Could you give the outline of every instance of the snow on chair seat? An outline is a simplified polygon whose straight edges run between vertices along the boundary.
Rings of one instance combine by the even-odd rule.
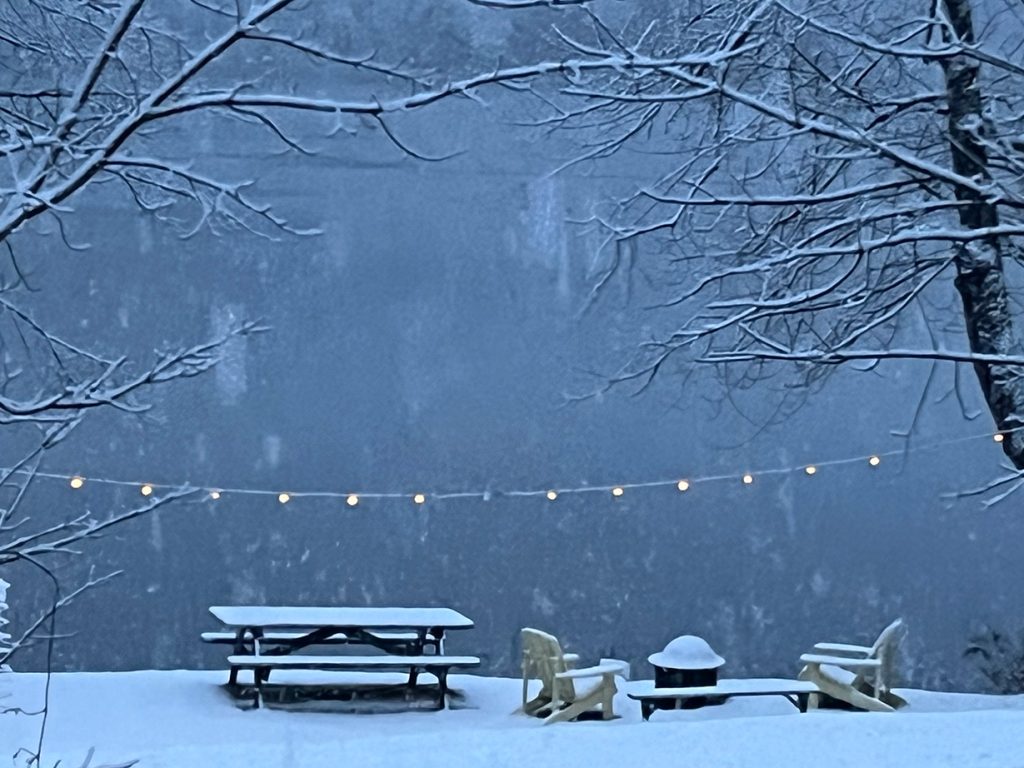
[[[833,654],[843,654],[867,656],[870,655],[873,649],[868,646],[855,645],[840,643],[818,643],[814,645],[813,650]]]
[[[861,659],[837,656],[833,656],[820,654],[804,654],[800,656],[800,661],[805,664],[834,665],[854,669],[880,668],[883,662],[877,658],[867,658]]]

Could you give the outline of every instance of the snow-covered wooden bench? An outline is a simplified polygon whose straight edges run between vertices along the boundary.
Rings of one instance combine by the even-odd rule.
[[[726,698],[742,696],[763,696],[774,695],[783,696],[802,712],[806,712],[808,699],[811,694],[821,693],[819,687],[811,682],[796,680],[768,678],[752,678],[748,679],[721,679],[715,686],[708,686],[677,688],[655,688],[653,680],[635,681],[627,687],[627,697],[640,701],[643,719],[647,720],[656,708],[656,703],[670,701],[675,703],[677,707],[687,700],[695,698]]]
[[[232,669],[252,669],[254,680],[254,707],[258,709],[262,700],[262,687],[268,679],[272,669],[296,669],[362,671],[409,671],[411,685],[415,684],[416,676],[421,670],[433,675],[438,679],[438,709],[444,709],[447,692],[447,675],[452,668],[465,668],[479,666],[480,659],[473,656],[448,656],[431,654],[411,656],[389,655],[355,656],[297,655],[232,655],[227,658]]]

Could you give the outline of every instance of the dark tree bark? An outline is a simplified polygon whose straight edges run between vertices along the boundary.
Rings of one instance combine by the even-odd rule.
[[[1024,349],[1016,333],[1010,310],[1003,255],[1006,244],[997,236],[959,244],[956,254],[956,287],[963,303],[965,326],[972,353],[1022,357]],[[957,174],[976,180],[989,180],[987,151],[970,128],[984,132],[983,101],[979,62],[960,56],[942,62],[949,108],[948,129],[952,166]],[[1007,455],[1018,469],[1024,469],[1024,431],[1017,431],[1024,423],[1024,369],[1013,365],[975,362],[974,367],[986,401],[999,429],[1006,432],[1002,445]],[[974,189],[956,186],[956,198],[964,203],[957,211],[963,228],[974,230],[996,227],[1000,221],[996,203]],[[945,10],[960,41],[969,45],[975,42],[970,0],[942,0]]]

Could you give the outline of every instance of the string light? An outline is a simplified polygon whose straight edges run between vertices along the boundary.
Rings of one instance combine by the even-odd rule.
[[[195,487],[185,483],[157,483],[89,476],[88,483],[133,487],[146,497],[162,489],[181,496],[202,491],[211,500],[220,500],[223,494],[274,497],[283,505],[295,499],[345,499],[351,507],[366,499],[411,499],[417,505],[424,504],[428,498],[439,500],[474,499],[487,502],[495,497],[518,498],[547,498],[551,501],[564,494],[609,493],[616,498],[622,497],[627,489],[649,489],[674,486],[681,492],[689,490],[696,483],[741,480],[746,486],[754,483],[754,474],[747,472],[743,474],[729,473],[691,477],[606,485],[561,486],[557,491],[553,489],[515,489],[418,492],[411,495],[405,491],[345,493],[334,491],[310,491],[291,493],[256,487]],[[759,469],[756,474],[767,476],[803,471],[810,476],[823,467],[843,466],[866,461],[872,467],[878,467],[884,457],[895,456],[979,440],[1002,442],[1008,436],[1024,427],[1007,428],[995,434],[988,432],[927,443],[918,442],[914,445],[875,454],[851,456],[808,464]],[[87,479],[82,475],[50,472],[22,467],[0,467],[0,473],[18,474],[67,482],[75,490],[83,488]]]

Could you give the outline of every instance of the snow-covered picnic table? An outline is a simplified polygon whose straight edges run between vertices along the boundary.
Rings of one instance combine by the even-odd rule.
[[[423,670],[437,676],[439,684],[439,706],[444,707],[447,675],[451,668],[479,666],[479,658],[471,656],[445,656],[443,644],[446,631],[473,628],[473,621],[451,608],[410,607],[227,606],[212,606],[209,612],[229,630],[203,633],[203,642],[232,644],[234,652],[227,658],[230,668],[229,685],[236,686],[239,669],[252,669],[255,686],[255,705],[259,707],[263,686],[273,669],[306,669],[391,671],[408,668],[410,686],[416,685],[419,671]],[[385,653],[372,655],[290,655],[303,648],[338,644],[358,644],[374,646]]]

